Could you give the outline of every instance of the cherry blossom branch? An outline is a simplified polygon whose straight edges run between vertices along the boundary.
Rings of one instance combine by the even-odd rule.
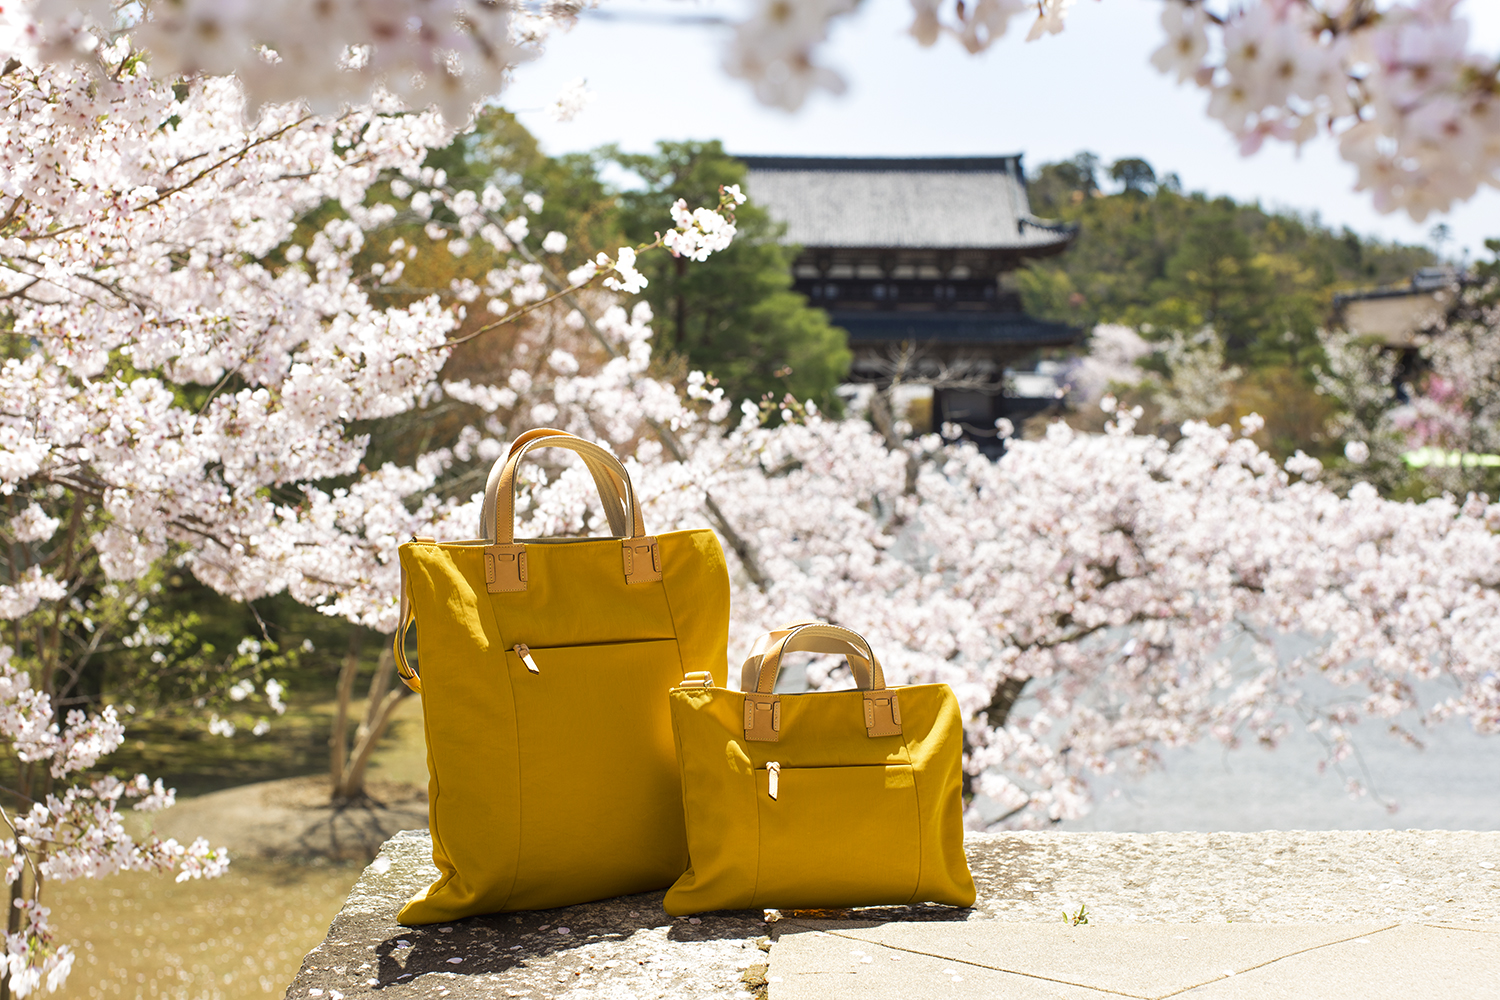
[[[677,226],[648,243],[620,248],[613,259],[601,251],[595,259],[570,273],[570,284],[557,288],[544,298],[508,312],[505,316],[461,337],[446,341],[444,346],[455,346],[515,322],[532,312],[563,299],[568,299],[600,280],[606,288],[633,295],[647,284],[647,280],[635,266],[638,255],[665,247],[675,256],[684,256],[701,261],[730,242],[735,234],[734,209],[746,200],[737,185],[720,187],[718,204],[712,209],[701,208],[689,214],[684,200],[679,199],[671,209]],[[529,262],[538,263],[521,240],[514,240]]]
[[[710,492],[704,489],[703,504],[716,530],[735,552],[749,580],[759,590],[764,591],[769,583],[769,576],[762,570],[756,548],[734,526]],[[575,296],[577,289],[561,287],[563,283],[521,243],[518,248],[528,262],[541,266],[543,279],[552,287],[561,289],[556,294],[580,316],[589,332],[612,358],[621,357],[618,347],[602,330]],[[689,462],[688,452],[670,429],[657,420],[649,417],[645,420],[676,462],[685,465]],[[721,189],[721,206],[727,192]],[[739,196],[736,187],[730,197]]]

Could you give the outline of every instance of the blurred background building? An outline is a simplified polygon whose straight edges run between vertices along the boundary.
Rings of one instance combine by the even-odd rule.
[[[899,386],[913,424],[956,424],[971,439],[996,444],[996,421],[1004,417],[1015,424],[1057,402],[1057,381],[1031,363],[1025,372],[1006,373],[1044,349],[1079,344],[1084,330],[1026,315],[1011,276],[1028,260],[1064,253],[1077,237],[1078,228],[1032,216],[1020,155],[979,157],[873,158],[745,156],[747,193],[785,227],[784,242],[802,248],[794,264],[794,287],[846,332],[854,357],[849,376],[855,385]]]

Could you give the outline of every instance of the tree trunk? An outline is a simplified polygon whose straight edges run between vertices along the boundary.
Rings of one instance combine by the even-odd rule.
[[[915,495],[920,464],[917,458],[905,448],[904,441],[896,427],[897,419],[894,396],[897,382],[888,386],[877,388],[871,399],[870,410],[871,423],[883,439],[888,449],[903,452],[906,460],[905,469],[904,496]]]
[[[675,262],[676,277],[674,309],[675,331],[675,348],[685,356],[689,353],[687,322],[687,313],[686,298],[682,291],[682,283],[686,280],[687,260],[678,256]]]
[[[352,688],[354,671],[346,669],[348,681],[341,672],[339,705],[332,798],[336,801],[348,801],[365,797],[365,776],[372,753],[388,727],[395,707],[402,700],[404,689],[391,689],[395,671],[394,652],[387,646],[383,651],[370,685],[365,715],[354,735],[352,750],[347,746],[347,723],[348,693]]]
[[[348,716],[354,681],[358,671],[359,657],[364,641],[364,629],[354,628],[350,634],[348,652],[341,668],[337,689],[336,712],[330,738],[331,755],[330,774],[334,798],[339,798],[347,762]]]
[[[997,687],[991,702],[985,710],[987,720],[991,726],[998,729],[1006,724],[1009,715],[1029,680],[1028,678],[1006,677]],[[963,776],[962,785],[962,794],[965,802],[971,800],[974,794],[972,786],[974,776],[966,772]],[[966,754],[971,750],[966,735],[964,749]]]

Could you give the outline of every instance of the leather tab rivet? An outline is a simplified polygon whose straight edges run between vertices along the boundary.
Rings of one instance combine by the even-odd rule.
[[[492,593],[519,592],[527,590],[527,562],[525,545],[512,543],[488,546],[483,550],[487,592]]]
[[[889,690],[864,691],[864,714],[868,737],[872,738],[903,734],[897,695]]]
[[[744,728],[746,741],[779,742],[780,717],[778,696],[755,693],[745,694]]]
[[[627,584],[658,582],[662,580],[661,561],[657,539],[653,536],[622,539],[623,564],[624,574]]]

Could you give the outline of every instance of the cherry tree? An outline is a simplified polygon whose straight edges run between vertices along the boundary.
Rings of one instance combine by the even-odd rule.
[[[1162,0],[1160,18],[1165,39],[1150,59],[1158,70],[1208,93],[1207,113],[1239,140],[1242,153],[1253,154],[1267,139],[1301,145],[1323,134],[1336,139],[1341,156],[1358,169],[1357,190],[1368,191],[1380,212],[1405,211],[1417,222],[1473,196],[1482,185],[1495,186],[1500,165],[1500,103],[1496,99],[1500,62],[1473,47],[1459,0]],[[842,77],[817,59],[831,21],[856,9],[846,0],[791,4],[776,0],[760,0],[751,18],[736,28],[726,68],[752,81],[761,100],[794,110],[813,89],[843,90]],[[914,16],[910,31],[919,45],[933,46],[949,38],[971,54],[994,47],[1018,22],[1031,41],[1062,32],[1075,0],[911,0]]]
[[[1368,191],[1380,211],[1406,210],[1418,222],[1496,183],[1500,160],[1497,59],[1472,47],[1461,0],[1161,0],[1162,43],[1150,59],[1159,70],[1208,94],[1207,110],[1252,154],[1268,139],[1299,145],[1325,134],[1358,170],[1357,189]],[[515,5],[492,0],[390,0],[377,4],[340,0],[310,5],[288,0],[249,4],[218,0],[148,0],[123,7],[105,0],[34,0],[36,16],[16,20],[19,4],[0,14],[0,33],[23,34],[49,58],[95,53],[100,32],[128,27],[162,74],[237,73],[254,105],[306,96],[327,112],[344,100],[366,100],[382,89],[416,106],[438,105],[453,123],[465,121],[472,105],[501,91],[509,68],[539,55],[549,34],[569,28],[587,8],[570,2]],[[753,0],[749,17],[733,26],[724,61],[726,72],[746,80],[763,102],[795,111],[814,90],[843,91],[843,77],[820,57],[832,23],[857,11],[853,0]],[[1031,42],[1063,31],[1075,0],[912,0],[912,38],[923,47],[951,42],[970,54],[987,51],[1016,28]],[[577,108],[576,87],[558,99],[558,114]]]
[[[529,204],[508,206],[499,191],[454,191],[422,160],[453,134],[436,113],[409,113],[390,95],[322,117],[296,104],[266,105],[251,117],[240,81],[227,77],[159,78],[128,35],[95,37],[88,60],[48,62],[17,7],[6,6],[0,38],[0,337],[0,629],[0,736],[9,740],[18,776],[3,812],[14,838],[1,842],[12,903],[3,990],[20,996],[66,977],[71,951],[53,943],[42,896],[49,881],[176,865],[193,876],[216,875],[228,861],[222,850],[124,834],[115,807],[132,797],[149,810],[170,804],[171,792],[141,775],[127,783],[99,777],[94,765],[119,745],[123,730],[114,705],[71,710],[58,698],[109,628],[118,644],[163,654],[172,641],[152,616],[154,573],[171,564],[237,601],[289,590],[312,602],[370,576],[394,593],[365,547],[354,565],[327,558],[345,548],[346,529],[316,521],[323,509],[302,485],[353,477],[354,485],[330,496],[370,498],[388,520],[409,520],[387,480],[404,481],[443,457],[420,458],[414,470],[361,473],[368,440],[353,427],[406,412],[433,392],[468,306],[483,292],[490,314],[547,307],[550,295],[525,250]],[[598,255],[559,289],[570,296],[606,287],[628,295],[644,280],[633,266],[637,253],[670,252],[699,260],[733,238],[732,207],[744,197],[729,190],[720,205],[694,211],[680,204],[655,243]],[[377,304],[371,293],[396,282],[417,246],[398,239],[367,253],[367,241],[400,223],[456,254],[466,240],[482,241],[502,259],[484,278],[396,304]],[[244,675],[225,678],[226,704],[260,697],[273,712],[284,707],[275,677],[258,688]],[[249,639],[230,665],[252,674],[261,649]],[[376,623],[384,610],[334,604],[352,620]],[[228,736],[234,725],[215,715],[210,728]]]
[[[542,196],[456,189],[424,159],[453,132],[439,113],[406,108],[435,102],[453,123],[566,16],[523,15],[488,1],[316,5],[326,28],[309,31],[305,5],[143,4],[126,24],[104,5],[37,2],[0,11],[0,288],[7,348],[0,370],[0,488],[7,545],[0,620],[26,623],[1,653],[0,732],[25,768],[6,853],[13,903],[5,983],[19,996],[63,979],[71,953],[50,940],[40,893],[47,881],[141,867],[214,875],[228,859],[207,846],[124,838],[115,809],[126,798],[155,809],[171,795],[143,777],[119,783],[89,775],[121,737],[113,707],[63,713],[51,696],[46,623],[85,618],[90,594],[142,580],[167,561],[239,601],[284,592],[331,615],[388,633],[398,624],[399,545],[413,534],[471,538],[480,518],[475,478],[526,428],[555,425],[606,443],[626,460],[656,532],[710,522],[726,543],[734,580],[732,649],[785,618],[821,615],[869,634],[896,680],[950,682],[965,709],[971,821],[1042,825],[1087,808],[1089,775],[1204,737],[1274,743],[1292,723],[1319,728],[1341,756],[1358,717],[1464,719],[1482,733],[1500,729],[1496,508],[1477,498],[1394,504],[1366,487],[1341,495],[1319,484],[1318,462],[1300,455],[1280,466],[1240,430],[1187,421],[1175,441],[1136,432],[1136,414],[1113,412],[1105,434],[1078,434],[1060,425],[995,462],[935,434],[908,441],[793,401],[735,411],[706,373],[668,380],[654,366],[638,253],[704,258],[734,237],[732,188],[713,207],[676,206],[657,240],[557,272],[567,234],[530,232]],[[577,533],[601,527],[589,477],[575,465],[529,466],[519,505],[523,536]],[[464,429],[409,458],[367,468],[370,422],[430,417],[446,406],[467,415]],[[1020,5],[919,8],[918,35],[989,44]],[[391,296],[412,260],[439,247],[457,259],[485,246],[495,265],[426,294]],[[491,385],[444,374],[455,345],[503,326],[511,333],[511,371]],[[772,38],[798,67],[837,8],[812,5]],[[1402,21],[1359,22],[1351,3],[1316,45]],[[1311,705],[1300,679],[1329,676],[1348,697]],[[306,92],[348,102],[323,115],[281,98]],[[1312,8],[1291,2],[1264,5],[1279,25]],[[1424,702],[1420,680],[1445,677],[1453,694]],[[815,687],[848,682],[821,661],[808,671]],[[1279,642],[1292,633],[1312,638],[1310,650],[1289,656]],[[1066,4],[1044,3],[1041,28],[1051,31]],[[1212,87],[1241,71],[1227,62],[1204,79]],[[1422,17],[1451,19],[1452,5],[1432,3]],[[1267,103],[1254,123],[1291,120]]]
[[[480,497],[443,488],[467,465],[500,455],[507,436],[536,424],[558,426],[603,441],[625,457],[654,531],[703,524],[710,499],[737,531],[728,545],[734,582],[731,648],[743,648],[771,623],[809,615],[834,620],[866,633],[899,683],[946,681],[966,711],[972,823],[1040,826],[1087,811],[1091,773],[1152,766],[1164,749],[1208,738],[1273,746],[1294,725],[1322,734],[1336,766],[1352,753],[1352,725],[1362,718],[1380,719],[1420,742],[1419,727],[1461,718],[1482,734],[1500,731],[1500,667],[1491,634],[1500,622],[1500,506],[1445,498],[1420,505],[1384,500],[1367,485],[1343,495],[1321,484],[1319,462],[1299,453],[1282,465],[1253,443],[1258,417],[1236,430],[1188,421],[1173,441],[1135,431],[1136,413],[1114,412],[1104,434],[1082,434],[1058,423],[1039,441],[1016,441],[998,463],[934,434],[895,445],[862,420],[831,421],[791,400],[773,422],[761,406],[732,413],[721,392],[696,373],[682,391],[651,376],[648,314],[614,305],[586,325],[581,314],[530,330],[517,346],[520,363],[503,387],[445,383],[442,394],[477,408],[474,430],[416,474],[388,468],[380,482],[398,496],[311,494],[316,520],[346,530],[345,566],[379,568],[319,596],[344,615],[369,609],[378,628],[394,626],[395,548],[411,533],[467,537],[479,522]],[[587,472],[573,464],[536,471],[521,492],[519,534],[540,536],[606,530]],[[814,662],[808,677],[815,688],[853,683],[845,670]],[[1339,696],[1314,698],[1306,681],[1332,679]],[[1444,677],[1452,695],[1433,697],[1423,681]]]

